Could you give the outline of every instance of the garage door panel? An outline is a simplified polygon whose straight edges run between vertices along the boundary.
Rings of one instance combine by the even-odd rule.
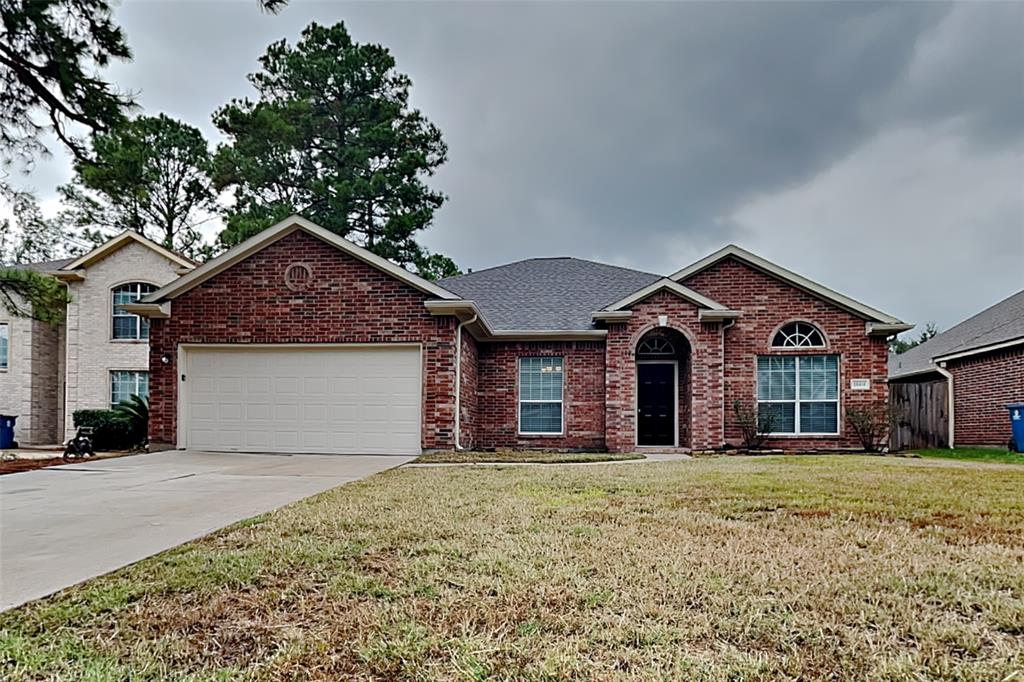
[[[187,448],[235,451],[376,454],[413,454],[419,451],[421,407],[420,349],[407,347],[368,346],[364,347],[313,348],[277,347],[215,349],[201,348],[186,350],[188,379],[184,429]]]

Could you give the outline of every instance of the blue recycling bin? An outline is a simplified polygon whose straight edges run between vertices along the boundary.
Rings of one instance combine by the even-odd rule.
[[[1024,403],[1012,403],[1005,406],[1009,409],[1011,424],[1014,450],[1019,453],[1024,453]]]
[[[17,416],[8,415],[0,415],[0,449],[13,448],[15,443],[14,436],[14,428]]]

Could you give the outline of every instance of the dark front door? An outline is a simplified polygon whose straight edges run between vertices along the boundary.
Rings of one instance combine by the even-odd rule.
[[[638,445],[675,446],[675,441],[675,379],[676,365],[671,363],[639,363],[637,367],[637,429]]]

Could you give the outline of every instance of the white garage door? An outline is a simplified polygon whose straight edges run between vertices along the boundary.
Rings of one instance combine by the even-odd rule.
[[[406,346],[288,347],[235,348],[192,348],[185,351],[182,415],[185,447],[200,450],[254,452],[350,454],[415,454],[420,452],[420,349]]]

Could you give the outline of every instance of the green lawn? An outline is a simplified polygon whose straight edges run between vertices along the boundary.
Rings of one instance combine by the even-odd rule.
[[[1024,469],[967,462],[850,456],[809,457],[725,457],[628,466],[408,468],[393,470],[257,518],[0,617],[0,676],[7,680],[196,680],[418,679],[429,680],[785,680],[808,679],[907,680],[1004,680],[1024,667]]]
[[[536,463],[544,464],[580,463],[645,459],[643,455],[628,453],[566,453],[542,451],[496,451],[492,452],[470,451],[445,451],[425,454],[416,459],[415,463]]]
[[[912,451],[922,457],[955,459],[962,460],[1024,464],[1024,454],[1011,452],[1004,449],[984,448],[960,448],[950,449],[939,449],[917,450]]]

